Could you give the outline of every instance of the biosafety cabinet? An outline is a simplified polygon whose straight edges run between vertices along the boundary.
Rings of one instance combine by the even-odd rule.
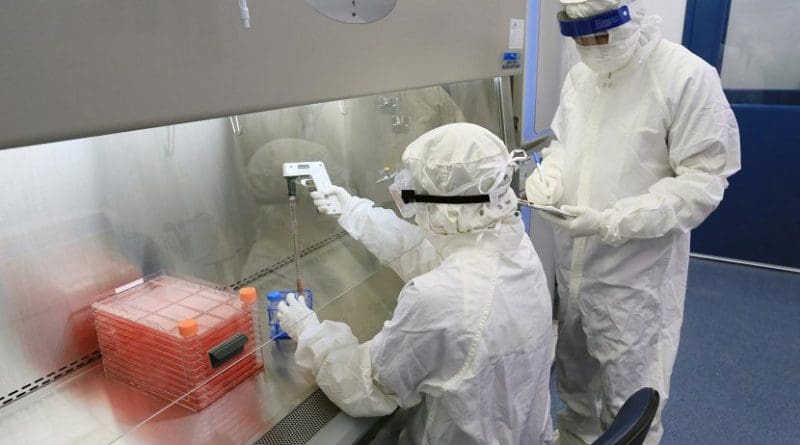
[[[391,208],[387,187],[406,145],[425,131],[450,122],[469,121],[488,127],[511,146],[517,145],[513,96],[521,100],[527,41],[540,65],[551,56],[536,45],[541,9],[536,1],[391,0],[357,1],[176,0],[152,2],[66,0],[6,2],[0,10],[0,244],[0,443],[29,444],[159,444],[352,443],[368,438],[381,419],[351,419],[340,412],[293,363],[294,342],[271,340],[266,297],[268,291],[292,288],[295,275],[286,188],[280,165],[294,161],[324,161],[333,183]],[[371,338],[391,315],[402,281],[338,227],[335,219],[317,214],[307,192],[299,191],[297,208],[303,278],[314,294],[314,308],[320,318],[347,322],[361,341]],[[551,100],[557,87],[527,81],[532,109]],[[184,332],[177,311],[220,320]],[[199,335],[218,324],[226,329],[197,341],[186,341],[172,331]],[[242,307],[236,292],[247,287],[257,288],[256,300]],[[222,384],[217,377],[236,366],[250,373]],[[204,372],[192,381],[182,377],[182,362]],[[183,290],[167,293],[153,287],[165,282]],[[246,335],[222,350],[213,350],[238,334]],[[158,391],[142,390],[148,379],[159,382]],[[147,319],[152,332],[136,331],[139,321]],[[129,304],[123,317],[110,302]],[[153,294],[126,297],[144,286]],[[191,387],[168,385],[169,381],[191,382]]]

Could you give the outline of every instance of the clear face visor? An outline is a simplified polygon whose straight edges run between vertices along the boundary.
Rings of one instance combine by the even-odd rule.
[[[414,191],[413,176],[410,171],[404,169],[395,176],[393,184],[389,186],[389,191],[397,207],[403,218],[410,218],[415,216],[417,212],[416,203],[439,204],[455,204],[460,205],[494,203],[499,202],[506,192],[511,182],[514,170],[519,164],[527,159],[526,153],[521,150],[513,150],[510,155],[508,161],[498,163],[494,181],[488,186],[486,191],[482,190],[481,185],[491,179],[491,175],[485,175],[459,187],[444,195],[430,195]],[[477,187],[478,194],[464,195],[466,191]]]
[[[558,19],[562,35],[573,38],[578,45],[583,46],[604,45],[609,43],[609,31],[625,24],[631,21],[631,14],[628,6],[622,6],[621,8],[590,17],[573,19],[568,16],[565,11],[558,12]]]

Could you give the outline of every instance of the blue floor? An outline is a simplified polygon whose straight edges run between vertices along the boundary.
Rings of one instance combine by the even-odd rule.
[[[681,344],[672,379],[671,397],[664,413],[665,435],[661,445],[711,445],[748,444],[800,445],[800,275],[695,259],[691,263]],[[560,402],[554,396],[554,411],[560,408]]]

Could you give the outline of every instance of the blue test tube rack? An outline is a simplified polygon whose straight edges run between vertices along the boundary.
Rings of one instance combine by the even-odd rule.
[[[285,301],[286,296],[291,293],[297,294],[297,290],[274,290],[276,291],[271,291],[267,294],[268,306],[267,310],[270,329],[270,338],[276,340],[292,339],[286,332],[281,329],[277,315],[277,309],[280,302]],[[306,302],[309,308],[313,309],[313,292],[309,289],[304,290]]]

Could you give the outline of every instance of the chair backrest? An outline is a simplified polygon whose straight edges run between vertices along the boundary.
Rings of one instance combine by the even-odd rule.
[[[617,414],[614,420],[606,432],[591,445],[642,445],[646,437],[659,405],[660,395],[654,388],[643,388],[635,393],[626,401]]]

